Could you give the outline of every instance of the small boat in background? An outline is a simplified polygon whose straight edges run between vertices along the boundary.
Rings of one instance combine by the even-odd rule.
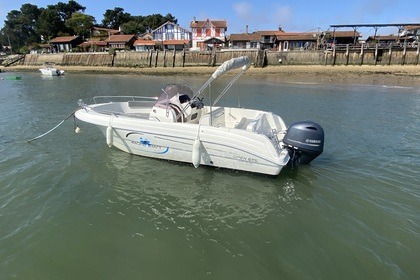
[[[1,77],[1,80],[5,79],[8,80],[20,80],[23,78],[20,76],[8,76],[4,77]]]
[[[43,67],[39,69],[41,71],[42,75],[51,76],[59,76],[64,75],[64,70],[60,70],[56,68],[55,63],[51,62],[45,62],[43,65]]]

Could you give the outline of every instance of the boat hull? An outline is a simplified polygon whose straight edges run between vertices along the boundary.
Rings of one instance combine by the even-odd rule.
[[[88,112],[80,109],[76,114],[77,118],[97,125],[103,133],[109,146],[113,146],[125,152],[136,155],[167,160],[190,163],[197,167],[202,165],[246,171],[274,175],[278,175],[289,159],[289,155],[286,150],[278,151],[274,148],[272,141],[264,135],[260,135],[237,129],[232,129],[195,124],[181,123],[165,123],[141,119],[110,116],[101,120],[99,115],[95,118],[87,116]]]
[[[59,76],[64,75],[64,71],[63,70],[59,70],[55,68],[42,68],[40,69],[39,69],[42,74],[42,75],[49,76]]]

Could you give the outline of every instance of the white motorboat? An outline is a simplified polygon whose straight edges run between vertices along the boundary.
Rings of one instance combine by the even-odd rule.
[[[99,126],[106,138],[106,143],[128,153],[147,157],[191,163],[196,167],[203,165],[274,175],[278,175],[285,165],[307,164],[323,152],[324,134],[322,127],[316,123],[309,121],[298,122],[287,128],[282,118],[272,112],[250,109],[216,106],[221,97],[226,93],[233,84],[250,66],[249,57],[238,57],[225,62],[216,70],[205,84],[195,94],[188,86],[177,84],[166,85],[159,97],[119,96],[94,96],[94,104],[88,105],[79,100],[80,109],[75,112],[76,119]],[[212,104],[205,105],[199,97],[218,76],[233,69],[241,69],[229,84],[220,93]]]
[[[47,63],[44,63],[42,68],[38,69],[41,71],[42,75],[51,76],[59,76],[64,75],[64,70],[60,70],[56,68],[55,63],[49,62],[45,62]]]

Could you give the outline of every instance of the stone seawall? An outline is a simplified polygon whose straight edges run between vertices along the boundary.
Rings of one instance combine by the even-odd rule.
[[[20,60],[15,64],[29,66],[39,66],[46,62],[53,62],[58,65],[69,66],[92,66],[125,67],[137,67],[141,68],[152,67],[172,67],[207,66],[216,66],[231,58],[245,55],[249,57],[255,67],[260,67],[276,65],[407,65],[419,65],[419,48],[407,50],[387,50],[383,49],[355,50],[302,51],[290,51],[284,52],[245,50],[228,50],[213,52],[165,51],[133,52],[118,52],[114,54],[104,53],[69,53],[47,54],[27,54],[24,59]]]

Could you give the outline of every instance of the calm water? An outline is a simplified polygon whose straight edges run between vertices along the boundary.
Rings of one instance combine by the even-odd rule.
[[[68,120],[54,132],[30,144],[23,142],[47,131],[64,119],[76,108],[78,98],[90,103],[94,95],[130,95],[147,93],[153,97],[168,82],[186,82],[197,90],[207,77],[158,77],[69,74],[63,77],[45,78],[38,73],[22,73],[22,81],[0,79],[0,279],[324,279],[420,279],[420,182],[420,85],[412,87],[369,85],[286,83],[250,78],[244,78],[226,99],[225,104],[237,104],[239,91],[241,106],[264,109],[280,114],[287,123],[308,119],[318,122],[324,127],[326,137],[325,152],[309,166],[300,167],[296,170],[286,169],[276,178],[266,176],[180,164],[132,156],[108,147],[98,129],[80,122],[82,133],[75,135],[73,119]],[[215,91],[221,86],[216,84],[211,88]]]

